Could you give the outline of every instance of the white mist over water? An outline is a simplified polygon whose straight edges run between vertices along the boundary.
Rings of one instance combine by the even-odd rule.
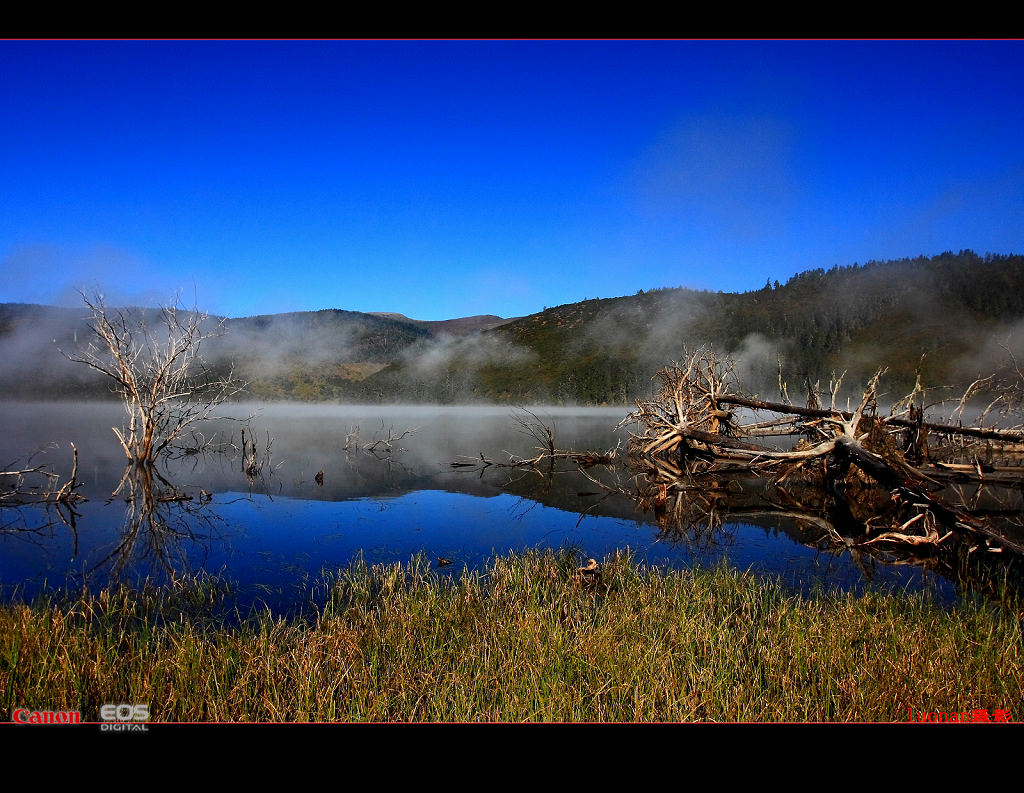
[[[498,461],[536,454],[534,439],[520,432],[511,408],[268,404],[227,405],[224,410],[242,418],[254,413],[246,433],[262,451],[270,438],[271,456],[263,476],[249,480],[238,457],[242,424],[221,419],[201,428],[207,437],[234,445],[224,454],[184,454],[160,468],[175,493],[192,496],[191,500],[158,503],[156,530],[132,528],[133,504],[110,496],[127,462],[110,427],[119,424],[123,412],[119,404],[22,404],[0,403],[7,431],[0,439],[0,453],[5,457],[54,442],[42,458],[65,476],[70,469],[70,441],[79,448],[83,492],[90,500],[78,506],[74,530],[43,506],[0,509],[0,583],[31,593],[45,580],[52,584],[87,573],[96,585],[113,577],[167,577],[166,559],[177,572],[205,570],[237,581],[245,598],[269,601],[268,586],[280,608],[289,608],[298,581],[345,565],[358,553],[372,563],[405,561],[418,552],[455,561],[447,573],[482,564],[492,555],[538,547],[572,547],[583,557],[599,558],[627,547],[643,561],[674,565],[728,563],[780,576],[800,589],[819,584],[857,589],[868,585],[867,570],[842,557],[803,546],[804,530],[786,519],[726,524],[712,536],[665,532],[626,495],[609,496],[570,464],[551,471],[478,466],[454,470],[452,461],[485,457]],[[553,430],[558,448],[604,451],[616,445],[613,429],[626,413],[622,408],[586,409],[551,407],[530,410]],[[950,596],[950,587],[912,568],[890,568],[870,562],[872,581],[895,586],[938,588]],[[394,444],[390,452],[364,450],[377,438],[399,435],[409,428],[418,430]],[[628,486],[627,472],[595,466],[589,475]],[[356,431],[360,442],[343,447]],[[123,549],[128,536],[134,537],[126,555]]]

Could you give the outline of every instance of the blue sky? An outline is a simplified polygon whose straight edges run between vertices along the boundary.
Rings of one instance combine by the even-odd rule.
[[[180,289],[185,301],[227,316],[327,308],[400,312],[421,320],[490,313],[513,317],[589,297],[611,297],[666,285],[741,292],[810,268],[971,248],[981,253],[1024,253],[1024,42],[588,41],[126,42],[0,41],[0,301],[75,304],[75,288],[99,285],[112,301],[160,303]]]

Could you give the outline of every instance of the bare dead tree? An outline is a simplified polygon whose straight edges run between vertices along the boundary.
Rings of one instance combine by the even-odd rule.
[[[223,321],[211,326],[208,314],[184,309],[176,302],[158,311],[156,323],[150,324],[146,311],[108,307],[100,293],[90,296],[83,294],[83,300],[91,315],[89,324],[93,337],[85,347],[64,355],[70,360],[84,364],[112,380],[114,391],[123,401],[127,417],[126,426],[114,430],[128,459],[135,465],[149,465],[185,431],[197,423],[213,417],[216,408],[244,387],[231,373],[215,372],[201,356],[202,342],[224,332]]]
[[[548,455],[553,458],[556,453],[554,438],[554,431],[553,420],[551,424],[546,423],[532,411],[525,407],[518,407],[511,417],[520,433],[532,438],[538,443],[537,450]]]

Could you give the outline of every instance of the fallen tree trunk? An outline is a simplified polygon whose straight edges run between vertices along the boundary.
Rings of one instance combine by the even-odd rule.
[[[643,433],[633,436],[629,453],[647,459],[667,477],[720,470],[723,464],[763,472],[780,469],[777,483],[797,473],[823,490],[822,507],[840,523],[862,525],[866,540],[923,544],[942,542],[947,536],[935,531],[935,523],[1024,554],[1024,544],[998,530],[989,520],[972,514],[965,504],[946,500],[940,480],[957,476],[986,487],[985,473],[1009,486],[1024,484],[1024,466],[1002,465],[997,475],[991,460],[995,454],[1017,460],[1024,430],[958,426],[924,421],[922,411],[914,407],[909,415],[877,416],[876,393],[882,370],[870,381],[855,411],[835,409],[837,383],[832,390],[832,408],[825,408],[815,393],[809,394],[809,407],[764,400],[741,393],[733,373],[734,363],[701,349],[682,363],[659,371],[663,386],[654,400],[637,400],[637,409],[625,419],[643,426]],[[934,433],[952,440],[936,447],[944,457],[971,454],[979,439],[989,441],[985,468],[977,459],[953,472],[931,461],[926,434]],[[788,450],[752,443],[746,438],[799,433],[817,442],[803,441]],[[743,426],[726,407],[775,413],[775,417]],[[876,515],[865,515],[864,505],[875,504]],[[924,535],[908,534],[908,529],[925,531]],[[1023,509],[1018,523],[1024,529]]]
[[[885,423],[907,429],[921,428],[931,432],[949,435],[961,435],[972,438],[1024,442],[1024,431],[989,428],[956,426],[930,422],[919,422],[915,420],[896,417],[887,417]],[[734,393],[727,393],[716,396],[716,401],[721,404],[729,404],[759,410],[764,410],[812,418],[830,418],[839,417],[848,421],[855,414],[847,411],[817,409],[766,401]]]

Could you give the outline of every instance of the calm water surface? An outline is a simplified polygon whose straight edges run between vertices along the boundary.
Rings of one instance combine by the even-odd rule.
[[[117,404],[1,404],[0,466],[45,464],[65,476],[71,471],[71,442],[78,446],[85,501],[71,517],[48,505],[0,508],[0,583],[5,597],[32,595],[45,585],[101,586],[112,579],[165,581],[181,574],[205,571],[225,575],[237,584],[241,607],[260,602],[285,611],[302,603],[320,572],[345,567],[358,553],[371,563],[406,561],[417,552],[452,563],[438,569],[454,575],[509,550],[573,547],[583,561],[628,548],[646,562],[676,566],[725,562],[736,567],[779,576],[797,589],[878,587],[930,591],[946,603],[956,598],[954,585],[925,570],[809,548],[807,528],[785,517],[727,524],[714,531],[666,530],[625,495],[609,495],[570,464],[542,472],[497,467],[452,468],[451,462],[481,456],[506,462],[511,454],[534,456],[535,441],[522,432],[510,408],[437,408],[366,406],[250,406],[257,415],[250,422],[222,421],[204,426],[192,444],[211,439],[223,447],[220,453],[182,454],[161,467],[154,495],[190,494],[191,501],[156,501],[146,510],[144,497],[129,483],[113,498],[126,462],[111,427],[121,425],[123,413]],[[533,409],[554,431],[558,448],[607,450],[626,434],[613,432],[625,409]],[[242,426],[256,442],[261,475],[248,477],[241,455]],[[630,485],[625,471],[596,466],[587,473],[607,484]],[[363,448],[409,429],[417,431],[386,448]],[[231,415],[245,416],[250,408],[231,407]]]

